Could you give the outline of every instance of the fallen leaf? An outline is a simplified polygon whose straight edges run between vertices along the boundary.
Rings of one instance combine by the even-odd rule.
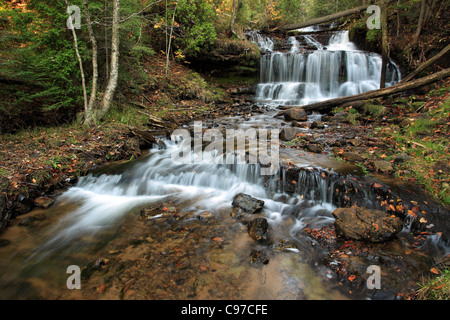
[[[352,282],[356,279],[356,276],[354,275],[352,275],[348,277],[348,280]]]
[[[432,268],[431,270],[430,268],[430,272],[432,272],[434,274],[438,275],[439,273],[439,272],[436,268]]]

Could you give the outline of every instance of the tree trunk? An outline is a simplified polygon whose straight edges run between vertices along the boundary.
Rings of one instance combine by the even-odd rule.
[[[383,1],[382,10],[381,24],[382,26],[382,61],[381,72],[380,87],[381,89],[385,88],[386,79],[387,63],[389,58],[389,54],[388,31],[388,12],[386,2],[386,0]]]
[[[119,68],[119,59],[120,51],[119,53],[120,41],[120,0],[113,0],[113,15],[112,28],[111,51],[111,58],[109,78],[107,86],[103,97],[101,110],[99,116],[100,119],[110,110],[113,97],[118,84]]]
[[[170,54],[172,42],[173,29],[175,21],[176,14],[178,6],[178,2],[177,0],[175,7],[171,25],[171,30],[168,43],[166,55],[166,70],[165,75],[167,78],[169,74]]]
[[[85,77],[83,65],[81,56],[79,52],[77,35],[76,34],[75,28],[72,22],[70,15],[71,13],[69,9],[69,5],[68,0],[64,0],[67,8],[67,13],[69,16],[68,20],[69,26],[72,32],[74,42],[74,46],[79,65],[81,75],[84,103],[84,107],[85,113],[87,113],[88,107],[87,91],[86,88]]]
[[[314,19],[301,23],[292,24],[279,27],[278,29],[285,31],[293,30],[302,28],[307,27],[313,25],[327,23],[358,13],[367,9],[369,5],[364,5],[358,7],[340,12],[323,17],[318,18]]]
[[[426,7],[427,4],[426,3],[427,0],[422,0],[421,8],[418,25],[414,36],[413,43],[414,45],[417,44],[419,38],[422,30],[423,28],[425,15]]]
[[[236,16],[239,3],[239,0],[233,0],[232,5],[232,11],[230,23],[230,29],[232,33],[232,34],[236,34],[234,27],[235,23]]]
[[[333,99],[320,102],[309,105],[298,107],[291,107],[294,108],[301,108],[307,111],[318,111],[325,112],[329,111],[336,106],[346,103],[377,98],[394,94],[409,90],[416,89],[420,87],[428,85],[450,76],[450,67],[439,72],[433,74],[426,77],[404,83],[405,82],[401,82],[393,86],[383,89],[370,91],[362,94]]]
[[[88,30],[90,40],[92,44],[92,64],[93,68],[92,81],[91,93],[87,110],[86,109],[84,125],[88,125],[92,124],[95,120],[95,108],[97,95],[98,79],[98,49],[96,39],[93,31],[92,26],[89,10],[89,5],[88,0],[83,0],[84,6],[84,12],[86,19]]]

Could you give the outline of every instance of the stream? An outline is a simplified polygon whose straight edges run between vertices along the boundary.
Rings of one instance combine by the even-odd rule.
[[[13,224],[1,237],[12,243],[0,248],[0,299],[264,299],[268,300],[323,299],[395,299],[398,292],[409,291],[420,279],[417,266],[429,267],[433,261],[448,253],[449,249],[435,233],[424,239],[423,250],[417,254],[417,263],[408,264],[408,278],[384,285],[380,290],[360,290],[345,286],[323,261],[325,252],[303,230],[332,226],[335,218],[330,214],[342,204],[334,192],[338,180],[353,177],[369,185],[378,178],[363,175],[360,168],[332,159],[326,154],[318,155],[278,146],[276,138],[283,121],[275,117],[281,105],[301,105],[376,89],[381,71],[381,59],[379,55],[358,50],[348,39],[348,32],[335,32],[325,44],[311,36],[290,37],[281,43],[255,32],[248,35],[262,49],[260,82],[257,87],[255,102],[264,112],[254,114],[244,119],[240,116],[231,116],[193,124],[179,131],[204,140],[194,144],[194,153],[185,158],[177,158],[192,146],[187,135],[182,141],[177,134],[170,140],[162,138],[142,159],[106,167],[79,180],[77,184],[57,197],[54,205],[47,210],[37,209],[21,218],[22,223]],[[240,192],[264,201],[263,211],[250,216],[268,219],[269,238],[266,242],[256,241],[249,237],[246,221],[230,216],[233,199]],[[209,145],[202,132],[209,128],[212,136],[232,129],[239,134],[254,129],[260,142],[254,145],[248,138],[243,148],[244,159],[236,151],[222,148],[227,140]],[[406,256],[413,240],[408,236],[409,226],[405,222],[404,231],[393,243],[385,246],[396,247],[396,254]],[[69,290],[66,285],[68,267],[74,265],[83,269],[81,290]],[[402,78],[395,62],[388,65],[388,86],[397,82]],[[378,196],[365,189],[360,197],[367,207],[375,207]],[[247,154],[261,154],[262,149],[268,153],[269,163],[251,162]],[[384,181],[394,189],[396,185],[400,195],[406,190],[395,181]],[[255,254],[268,258],[262,264],[252,259]],[[286,167],[298,167],[293,180]],[[307,116],[309,122],[322,118],[318,113]],[[305,127],[305,134],[313,134]]]

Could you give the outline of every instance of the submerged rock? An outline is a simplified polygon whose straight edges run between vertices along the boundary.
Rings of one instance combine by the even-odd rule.
[[[234,198],[232,204],[233,207],[242,209],[244,212],[253,214],[258,212],[263,209],[265,202],[261,200],[255,198],[247,194],[242,193],[238,193]]]
[[[403,224],[401,219],[397,217],[378,210],[373,210],[357,207],[352,207],[350,208],[340,208],[335,210],[332,214],[336,220],[335,222],[336,234],[349,240],[362,240],[372,242],[384,242],[392,239],[402,230]]]
[[[258,218],[253,220],[248,223],[248,233],[250,237],[254,240],[258,241],[263,240],[268,230],[268,223],[267,219],[263,218]]]
[[[261,264],[268,264],[269,262],[269,258],[268,254],[263,251],[254,249],[252,249],[250,254],[250,258],[252,263]]]

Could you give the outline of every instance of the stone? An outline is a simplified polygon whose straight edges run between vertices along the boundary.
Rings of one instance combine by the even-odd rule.
[[[362,140],[358,138],[352,138],[354,139],[349,139],[348,142],[350,145],[357,147],[361,145],[362,144]]]
[[[357,162],[364,161],[364,158],[360,155],[356,153],[352,152],[345,152],[342,154],[342,158],[350,162]]]
[[[324,129],[325,127],[324,123],[320,121],[316,120],[317,121],[312,122],[310,128],[313,129]]]
[[[307,121],[307,115],[305,111],[301,108],[291,108],[293,109],[289,109],[284,112],[284,116],[287,121]]]
[[[251,238],[256,241],[258,241],[263,240],[268,230],[268,223],[267,219],[263,218],[258,218],[249,222],[248,227],[248,233]]]
[[[54,199],[47,197],[39,197],[34,200],[34,204],[38,207],[44,208],[44,209],[48,208],[52,205],[54,204]]]
[[[250,254],[251,262],[251,263],[262,264],[268,264],[269,262],[269,258],[268,254],[263,251],[254,249],[252,249]]]
[[[311,144],[307,146],[308,151],[309,151],[313,153],[322,153],[324,150],[323,146],[319,144]]]
[[[407,153],[402,153],[398,155],[397,155],[394,160],[394,163],[398,164],[399,163],[403,163],[408,161],[411,160],[411,159]]]
[[[299,250],[297,245],[294,241],[290,240],[280,240],[279,242],[273,245],[273,249],[276,250],[287,252],[298,252]]]
[[[264,206],[265,202],[261,200],[255,198],[247,194],[242,193],[238,193],[234,198],[232,204],[233,207],[241,209],[247,213],[252,213],[250,214],[256,213],[262,210]]]
[[[401,219],[395,216],[382,211],[362,208],[354,206],[350,208],[337,208],[332,214],[335,219],[335,223],[336,235],[344,238],[348,240],[357,240],[373,242],[375,243],[388,241],[394,238],[403,228],[403,223]]]
[[[283,141],[290,141],[294,139],[298,134],[302,132],[302,130],[298,128],[294,127],[286,127],[288,128],[283,128],[280,133],[280,139]]]
[[[395,171],[392,165],[389,161],[381,160],[376,160],[372,162],[372,165],[376,173],[387,174],[393,173]]]

